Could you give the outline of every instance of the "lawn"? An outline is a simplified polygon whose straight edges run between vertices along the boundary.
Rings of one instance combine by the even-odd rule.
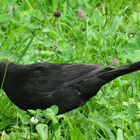
[[[140,60],[140,0],[80,0],[39,0],[0,0],[0,60],[3,61],[8,60],[15,63],[22,64],[29,64],[37,62],[45,61],[57,63],[73,63],[94,64],[111,65],[115,67],[138,61]],[[35,110],[23,111],[10,102],[10,101],[2,90],[0,92],[0,136],[1,140],[140,140],[140,72],[136,72],[116,79],[103,87],[96,96],[83,106],[70,112],[58,116],[56,114],[58,110],[57,106],[53,106],[45,110]]]

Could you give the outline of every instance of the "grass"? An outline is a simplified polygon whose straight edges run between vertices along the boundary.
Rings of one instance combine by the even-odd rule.
[[[72,0],[51,0],[53,1],[45,0],[38,1],[36,0],[8,0],[0,0],[0,60],[9,60],[18,63],[24,64],[45,61],[60,63],[74,63],[99,64],[110,65],[116,59],[118,60],[120,65],[140,60],[140,4],[139,0],[132,1],[126,0],[102,0],[80,0],[76,1]],[[138,72],[121,77],[103,87],[98,94],[85,105],[71,112],[58,116],[55,115],[58,109],[55,105],[45,111],[39,110],[35,111],[31,110],[27,112],[21,110],[12,104],[4,93],[1,90],[0,97],[0,136],[2,140],[69,140],[97,140],[101,139],[122,140],[140,140],[140,75]],[[62,15],[59,17],[55,17],[53,13],[58,10]],[[30,121],[33,116],[37,118],[38,122]],[[82,15],[78,14],[79,9]]]

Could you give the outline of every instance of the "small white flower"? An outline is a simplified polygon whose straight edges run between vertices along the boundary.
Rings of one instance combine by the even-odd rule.
[[[38,123],[38,119],[35,117],[31,117],[30,121],[32,122],[30,123],[37,124]]]

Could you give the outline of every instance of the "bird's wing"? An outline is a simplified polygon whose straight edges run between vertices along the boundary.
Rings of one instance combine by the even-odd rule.
[[[56,87],[66,83],[76,83],[92,75],[102,71],[104,68],[100,67],[102,66],[96,65],[72,64],[62,64],[58,65],[54,64],[48,64],[47,62],[46,66],[44,63],[42,63],[31,67],[29,71],[27,72],[28,74],[28,81],[32,84],[36,85],[36,87],[40,86],[40,88],[45,85],[45,87],[50,87],[54,86],[56,89]],[[35,88],[33,85],[32,87],[35,89]]]
[[[91,76],[95,75],[102,71],[104,71],[104,68],[100,67],[102,66],[96,65],[72,65],[68,66],[70,65],[65,65],[63,68],[64,73],[65,73],[67,74],[63,77],[67,77],[65,79],[65,84],[68,85],[72,85],[81,81],[87,79]]]
[[[24,101],[23,103],[23,98],[21,99],[22,101],[20,101],[22,104],[19,103],[21,108],[26,109],[35,109],[37,108],[46,109],[46,108],[51,106],[52,105],[58,105],[59,109],[59,113],[63,113],[67,111],[71,110],[77,107],[78,107],[84,103],[84,101],[80,96],[81,92],[76,89],[72,87],[61,87],[57,89],[55,89],[51,92],[48,92],[48,94],[45,92],[40,91],[32,92],[33,91],[27,92],[33,95],[32,96],[30,99],[28,96],[24,96]]]
[[[27,73],[28,78],[27,79],[24,83],[22,89],[24,89],[24,96],[26,93],[26,96],[33,96],[33,93],[36,97],[43,96],[43,93],[45,97],[46,96],[50,94],[50,92],[54,91],[54,90],[66,87],[71,86],[86,78],[99,72],[104,69],[99,66],[95,65],[82,65],[78,64],[72,65],[56,65],[52,64],[48,65],[48,62],[45,66],[43,62],[43,64],[36,65],[30,68],[30,69]],[[29,94],[30,91],[32,94]]]

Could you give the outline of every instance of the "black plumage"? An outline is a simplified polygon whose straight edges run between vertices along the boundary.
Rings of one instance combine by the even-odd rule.
[[[136,71],[140,69],[140,62],[138,62],[124,66],[118,68],[104,67],[97,65],[75,64],[56,64],[44,62],[45,63],[37,63],[29,65],[20,65],[12,63],[9,63],[7,67],[6,75],[3,86],[3,89],[12,102],[20,108],[25,110],[30,109],[45,109],[53,105],[58,105],[59,109],[59,114],[67,112],[80,106],[87,102],[91,97],[95,96],[102,86],[116,78],[122,75]],[[0,84],[2,84],[4,74],[6,66],[6,63],[0,63]]]

